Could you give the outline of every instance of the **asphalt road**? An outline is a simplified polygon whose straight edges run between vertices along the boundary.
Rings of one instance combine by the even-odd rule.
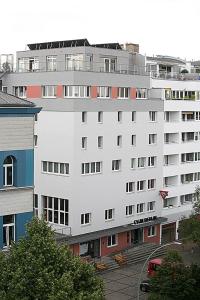
[[[143,263],[137,263],[139,264],[131,265],[127,265],[120,268],[112,271],[108,271],[100,276],[104,279],[105,285],[105,290],[106,300],[130,300],[137,299],[137,287],[139,274],[140,274]],[[147,297],[144,293],[140,292],[140,299],[143,300],[147,299]]]
[[[142,267],[144,262],[132,265],[126,265],[118,269],[111,271],[107,271],[106,273],[99,275],[104,279],[105,285],[105,292],[106,300],[136,300],[137,298],[138,285],[138,281]],[[182,255],[185,264],[200,263],[200,253],[199,248],[192,249],[194,248],[182,246],[181,249],[177,247],[177,250],[182,250],[178,252]],[[140,292],[140,300],[146,300],[148,297],[148,293]],[[142,280],[145,279],[146,273],[144,272]]]

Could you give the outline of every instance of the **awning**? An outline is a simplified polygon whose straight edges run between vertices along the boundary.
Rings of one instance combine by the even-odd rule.
[[[153,225],[160,224],[167,221],[167,218],[163,217],[159,217],[155,219],[150,221],[136,224],[129,224],[122,226],[115,227],[98,231],[93,232],[75,236],[69,236],[62,234],[55,233],[56,239],[57,241],[63,243],[65,242],[70,245],[73,244],[79,243],[86,242],[97,239],[107,236],[132,230],[140,228],[148,227]],[[142,219],[138,220],[139,221]]]

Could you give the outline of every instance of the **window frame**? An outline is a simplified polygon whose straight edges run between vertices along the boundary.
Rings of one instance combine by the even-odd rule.
[[[56,98],[57,94],[57,86],[55,85],[42,85],[42,98]],[[52,88],[52,90],[49,89]],[[50,92],[51,90],[51,94]]]
[[[12,156],[10,155],[6,157],[3,162],[3,187],[9,187],[14,186],[14,161]],[[8,184],[9,181],[8,178],[9,174],[8,174],[10,167],[11,169],[11,182],[12,183]],[[7,159],[9,158],[11,159],[11,163],[5,163],[6,159]]]
[[[121,159],[117,159],[119,160],[112,160],[112,170],[113,172],[120,171],[121,171]]]
[[[81,216],[81,226],[90,225],[91,223],[91,213],[82,213]],[[88,223],[87,221],[88,219]]]
[[[147,235],[148,237],[152,237],[156,236],[156,226],[154,225],[148,227]]]
[[[118,235],[116,234],[112,234],[114,235],[107,236],[107,248],[113,247],[118,245]]]
[[[113,221],[115,218],[115,209],[113,208],[109,208],[111,209],[106,209],[104,212],[104,220],[107,221]]]
[[[67,199],[42,195],[42,200],[44,217],[47,222],[51,224],[61,225],[65,226],[69,226],[69,200]],[[64,203],[64,209],[61,209],[61,200],[64,200],[63,205]],[[61,214],[63,215],[64,219],[63,218],[64,222],[62,223],[61,223]],[[58,219],[58,222],[55,222],[56,218],[56,214]],[[51,216],[52,220],[53,221],[49,220],[49,216]],[[55,206],[56,201],[57,199],[58,207],[57,204]],[[45,207],[45,203],[46,201],[46,205]],[[49,204],[50,202],[51,204],[51,205]],[[50,201],[51,198],[51,203]]]

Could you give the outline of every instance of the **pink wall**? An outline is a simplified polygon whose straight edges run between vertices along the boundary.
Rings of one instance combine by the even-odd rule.
[[[120,233],[116,236],[118,236],[117,241],[118,239],[118,244],[115,246],[111,247],[107,247],[107,237],[105,237],[101,238],[101,256],[105,256],[110,254],[116,252],[123,250],[123,249],[128,247],[130,242],[127,241],[127,232],[122,232],[124,233]]]
[[[63,86],[62,85],[58,85],[57,88],[57,97],[59,98],[63,98]]]
[[[159,244],[160,242],[160,224],[156,225],[155,224],[156,230],[156,235],[151,237],[148,237],[148,227],[145,227],[144,230],[144,242],[150,243],[154,243]]]
[[[113,99],[117,99],[118,97],[118,88],[116,87],[112,87],[111,92],[111,98]]]
[[[27,98],[41,98],[42,95],[41,86],[27,86]]]
[[[130,91],[130,99],[135,100],[136,98],[136,88],[131,88]]]
[[[95,98],[96,100],[97,96],[97,87],[95,86],[91,86],[91,98]]]

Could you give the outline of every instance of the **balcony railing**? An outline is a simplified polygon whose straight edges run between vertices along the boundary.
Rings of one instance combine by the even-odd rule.
[[[200,80],[200,73],[184,73],[174,72],[158,71],[160,72],[155,71],[151,71],[150,74],[150,76],[153,78],[162,79],[182,80],[180,81],[189,80]]]
[[[48,62],[18,63],[18,65],[10,67],[10,72],[24,73],[47,72],[55,72],[72,71],[93,72],[106,73],[134,75],[150,76],[150,73],[146,70],[146,66],[142,66],[136,65],[130,66],[126,64],[106,64],[103,62],[92,62],[81,60],[77,60],[73,61],[60,61],[52,62],[48,63]],[[5,71],[3,67],[0,67],[0,72],[2,73]]]

